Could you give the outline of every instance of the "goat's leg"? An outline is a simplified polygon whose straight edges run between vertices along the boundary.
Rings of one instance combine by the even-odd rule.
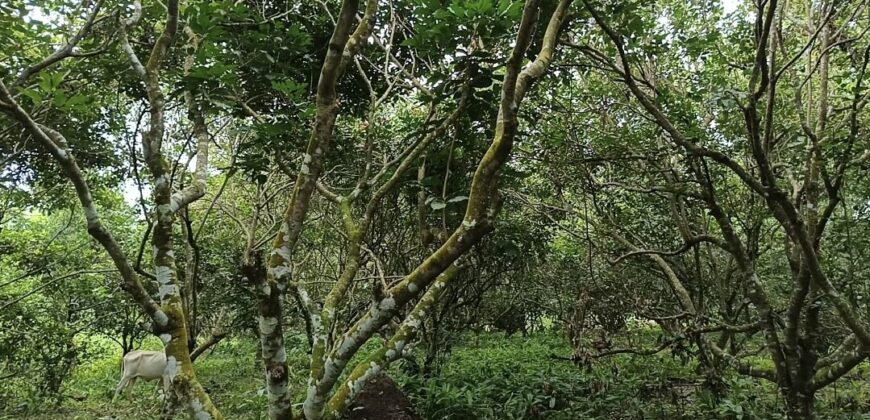
[[[169,376],[164,374],[161,379],[162,379],[162,381],[164,392],[164,398],[167,398],[169,394],[171,386],[171,380]]]
[[[132,377],[128,382],[127,390],[126,390],[128,401],[132,401],[132,391],[135,384],[138,378],[139,377]]]
[[[129,380],[129,378],[125,376],[123,376],[117,386],[115,390],[114,397],[113,395],[112,402],[114,403],[121,392],[127,384]]]

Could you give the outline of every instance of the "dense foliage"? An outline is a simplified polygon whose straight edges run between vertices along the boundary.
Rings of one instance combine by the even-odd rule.
[[[870,411],[866,375],[870,344],[870,271],[865,265],[870,216],[867,67],[870,60],[868,4],[860,1],[776,1],[418,0],[238,1],[11,0],[0,5],[0,415],[45,417],[212,418],[329,419],[347,417],[371,381],[389,374],[424,418],[858,418]],[[156,399],[140,385],[132,402],[114,402],[122,357],[142,348],[158,351],[168,388]]]

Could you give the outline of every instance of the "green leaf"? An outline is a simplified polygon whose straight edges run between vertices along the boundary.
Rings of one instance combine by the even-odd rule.
[[[43,97],[40,93],[35,90],[31,89],[25,89],[20,92],[32,100],[34,105],[41,103],[43,101]]]
[[[58,107],[62,107],[66,105],[68,98],[65,92],[61,90],[55,90],[53,94],[53,104]]]
[[[299,99],[303,98],[306,91],[306,84],[298,83],[293,80],[286,79],[279,81],[272,81],[271,84],[272,88],[282,93],[289,99]]]
[[[66,102],[66,105],[72,107],[76,107],[83,104],[87,103],[88,99],[87,97],[81,94],[74,94],[71,98],[70,96]]]

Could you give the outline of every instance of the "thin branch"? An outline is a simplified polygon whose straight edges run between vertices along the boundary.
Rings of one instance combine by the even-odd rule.
[[[13,88],[22,84],[34,75],[46,68],[69,57],[74,56],[74,50],[79,43],[89,34],[102,7],[104,0],[97,0],[92,11],[88,14],[84,24],[70,39],[66,44],[38,63],[21,71],[12,85]],[[89,1],[85,1],[85,7],[87,7]]]

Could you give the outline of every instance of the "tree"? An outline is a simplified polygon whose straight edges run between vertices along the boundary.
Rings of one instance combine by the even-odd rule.
[[[431,88],[411,81],[431,105],[432,111],[409,145],[401,146],[377,173],[371,173],[373,145],[363,146],[364,169],[351,192],[341,195],[319,182],[334,134],[338,111],[337,82],[352,63],[361,68],[357,55],[372,32],[379,4],[370,0],[356,26],[357,1],[347,0],[342,3],[316,85],[312,131],[297,172],[293,191],[266,263],[267,271],[251,270],[248,278],[258,293],[259,331],[269,393],[270,418],[291,418],[291,391],[287,384],[287,366],[283,348],[282,301],[288,288],[298,297],[312,333],[312,359],[307,395],[300,418],[337,418],[360,389],[363,382],[400,356],[425,314],[457,271],[454,262],[493,229],[493,220],[499,211],[498,172],[507,160],[518,129],[518,110],[532,83],[545,74],[555,52],[559,33],[566,21],[569,1],[560,1],[542,22],[538,39],[535,32],[540,3],[528,0],[521,11],[509,4],[466,12],[479,14],[481,22],[497,22],[503,28],[513,27],[513,20],[501,20],[507,11],[520,22],[501,80],[501,98],[490,144],[471,179],[465,214],[461,222],[432,253],[424,254],[420,263],[395,284],[381,291],[366,312],[345,329],[336,330],[336,315],[358,273],[364,241],[380,202],[394,189],[427,148],[461,117],[479,79],[476,64],[459,73],[458,86],[427,95]],[[87,220],[88,231],[110,256],[123,279],[123,287],[154,322],[154,332],[165,342],[169,374],[173,380],[173,398],[182,404],[192,417],[222,418],[196,378],[190,355],[190,309],[185,307],[175,256],[173,232],[178,216],[205,194],[210,140],[202,99],[210,94],[208,83],[189,83],[181,89],[195,143],[196,167],[186,188],[169,163],[166,148],[167,101],[164,82],[193,75],[202,43],[221,31],[198,33],[210,24],[187,25],[176,0],[166,4],[164,20],[144,64],[130,36],[156,13],[135,3],[131,16],[122,19],[120,13],[102,14],[102,2],[82,13],[84,22],[77,34],[52,54],[25,69],[12,85],[0,84],[0,110],[49,152],[73,185]],[[137,270],[99,215],[88,179],[74,157],[65,135],[37,119],[21,105],[19,86],[39,72],[68,59],[83,58],[76,48],[91,35],[104,37],[99,49],[84,57],[96,56],[116,43],[124,53],[135,77],[124,86],[147,103],[149,126],[142,136],[141,150],[149,175],[152,204],[150,242],[159,303],[139,278],[152,276],[142,270]],[[334,206],[342,220],[346,254],[341,274],[319,305],[292,276],[291,266],[315,190]],[[385,345],[352,370],[346,382],[339,385],[338,380],[350,358],[381,328],[416,298],[417,302]],[[188,36],[183,67],[162,72],[173,59],[170,48],[181,31]],[[383,101],[369,80],[370,112],[376,114]],[[383,39],[377,34],[388,63],[399,60],[391,50],[393,38]],[[534,38],[540,50],[525,67],[523,60]],[[254,120],[263,120],[261,113],[241,101],[240,108]],[[211,18],[202,5],[187,18]],[[110,22],[103,33],[93,31],[96,23]],[[502,34],[493,34],[497,45],[507,44]],[[454,109],[443,103],[456,92]],[[389,29],[392,35],[397,28],[394,14]],[[272,85],[286,92],[292,85]],[[281,150],[271,150],[280,162]],[[471,44],[470,51],[484,48]],[[150,37],[147,26],[142,36]]]
[[[603,43],[574,44],[592,68],[613,76],[633,103],[618,102],[600,108],[600,120],[609,126],[614,120],[653,127],[623,150],[622,162],[593,149],[585,173],[593,191],[611,187],[631,195],[625,198],[608,197],[612,204],[599,207],[597,216],[583,218],[628,252],[616,259],[646,257],[667,283],[680,315],[695,320],[683,329],[695,339],[703,358],[722,362],[745,374],[774,381],[785,399],[790,418],[812,418],[814,393],[839,378],[867,357],[867,326],[855,301],[841,292],[849,283],[833,279],[835,265],[826,260],[826,248],[839,242],[827,233],[837,222],[836,209],[843,204],[846,181],[862,160],[854,155],[863,113],[863,80],[867,58],[859,44],[864,32],[848,33],[863,5],[761,3],[754,7],[754,27],[738,21],[724,35],[734,47],[713,58],[695,43],[715,37],[718,9],[695,5],[672,4],[667,9],[668,23],[679,37],[667,41],[647,10],[633,3],[619,9],[583,2],[603,36]],[[751,334],[762,332],[773,369],[762,369],[737,360],[736,335]],[[841,344],[829,348],[821,339],[824,310],[830,309],[845,330]],[[650,171],[642,176],[619,174],[616,179],[634,178],[636,183],[601,181],[613,178],[614,170],[595,161],[621,166],[625,162]],[[627,204],[631,209],[649,207],[664,210],[641,221],[622,207]],[[730,60],[751,57],[745,72],[729,72]],[[838,64],[850,82],[834,85]],[[720,326],[708,321],[716,307],[724,319]],[[736,305],[735,295],[746,297],[750,306]],[[634,233],[619,228],[627,223],[634,225]],[[600,219],[617,213],[621,219]],[[647,205],[634,204],[635,195]],[[803,73],[796,65],[807,62]],[[663,226],[676,224],[676,232]],[[680,55],[665,53],[664,46]],[[642,108],[639,117],[632,105]],[[746,325],[733,323],[746,318]],[[632,136],[642,133],[632,127]]]

